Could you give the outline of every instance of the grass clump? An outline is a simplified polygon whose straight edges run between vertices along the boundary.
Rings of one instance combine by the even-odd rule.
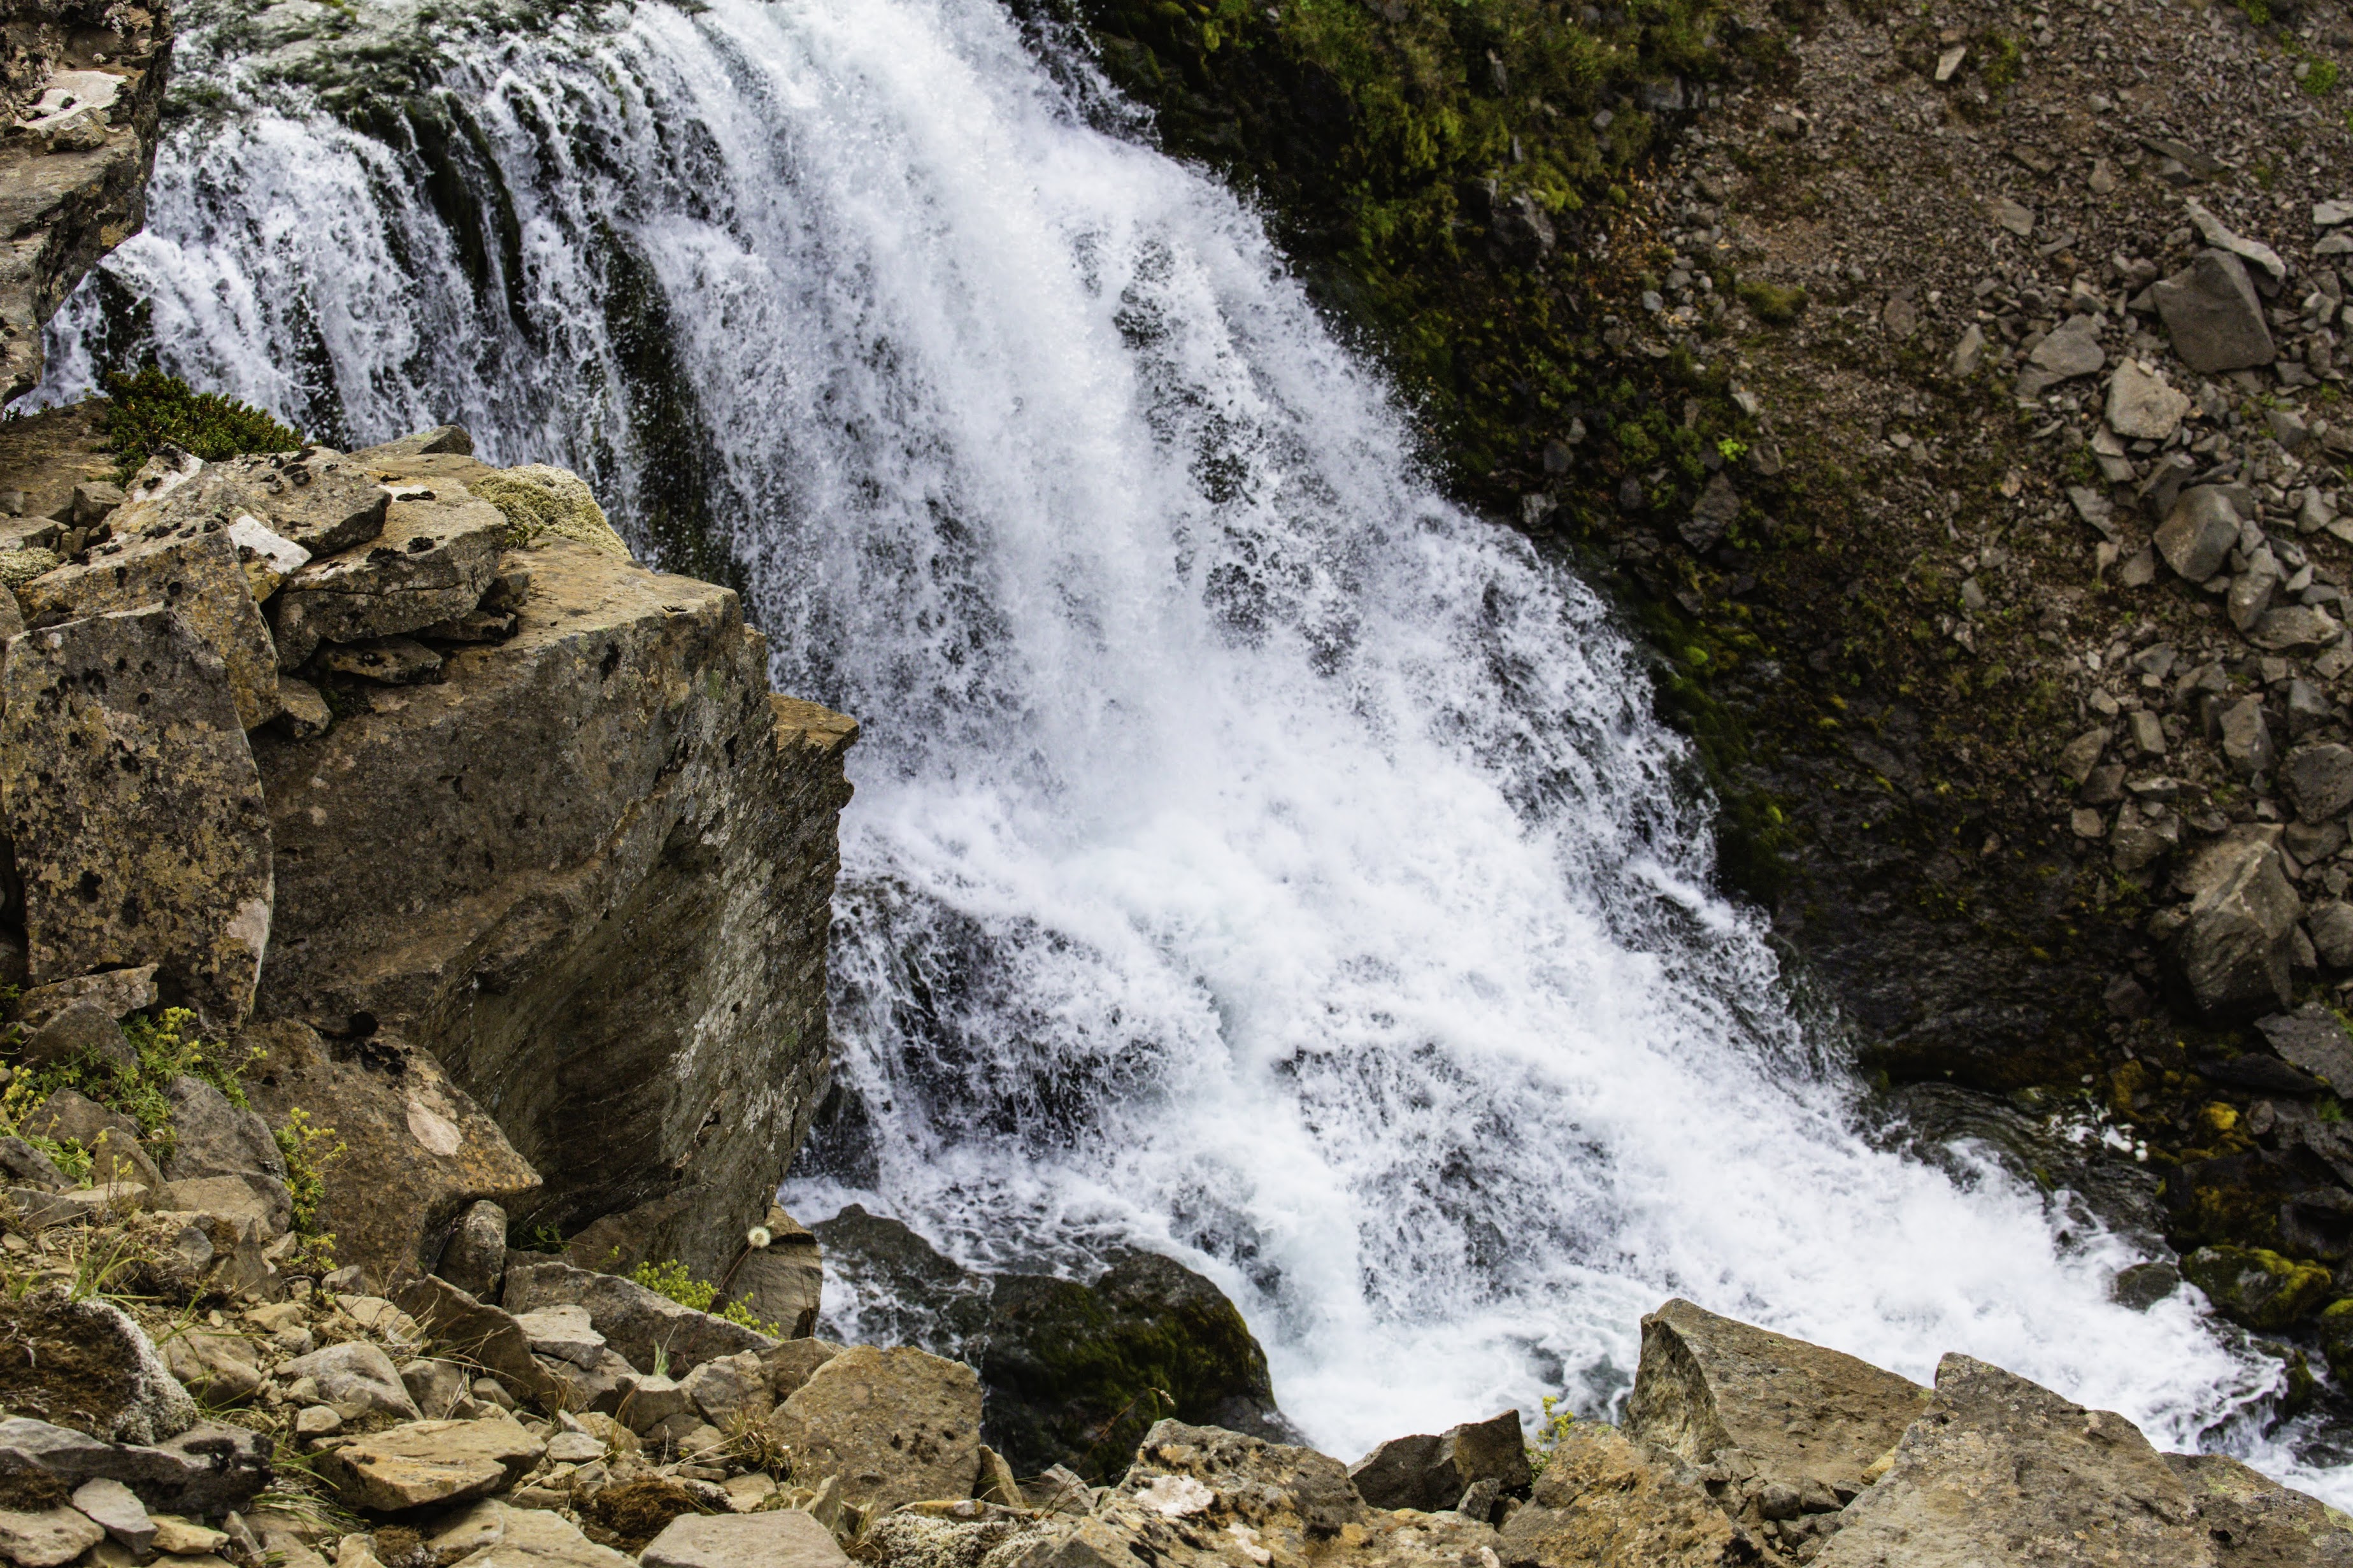
[[[1569,1435],[1576,1423],[1576,1416],[1565,1407],[1566,1395],[1547,1394],[1542,1397],[1543,1415],[1534,1437],[1526,1443],[1526,1454],[1531,1471],[1540,1478],[1547,1468],[1555,1451]]]
[[[1747,279],[1737,284],[1736,294],[1763,321],[1772,325],[1787,325],[1795,321],[1807,307],[1808,297],[1803,286],[1780,286],[1757,279]]]
[[[302,445],[299,434],[264,411],[221,395],[196,392],[185,382],[151,365],[132,374],[111,373],[102,378],[104,391],[112,403],[106,420],[111,444],[119,459],[119,473],[125,481],[164,444],[174,445],[208,462],[248,453],[295,450]]]

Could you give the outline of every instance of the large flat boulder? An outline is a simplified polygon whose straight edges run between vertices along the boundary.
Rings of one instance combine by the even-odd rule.
[[[278,935],[262,979],[261,1016],[302,1019],[332,1037],[388,1031],[432,1054],[499,1125],[546,1184],[536,1205],[503,1202],[524,1234],[551,1224],[568,1234],[601,1218],[642,1215],[618,1263],[674,1258],[716,1279],[759,1221],[806,1127],[825,1073],[824,968],[848,721],[770,703],[762,647],[731,591],[649,571],[552,534],[501,558],[501,577],[529,576],[511,639],[451,648],[439,684],[353,691],[353,706],[322,736],[256,740],[279,850]]]
[[[37,985],[99,970],[153,963],[166,995],[198,1008],[216,1027],[245,1017],[272,929],[272,840],[259,777],[220,660],[175,610],[153,606],[86,617],[16,637],[6,648],[0,733],[0,796],[24,889],[29,978]]]
[[[418,1421],[348,1441],[321,1453],[317,1468],[347,1505],[385,1513],[485,1496],[506,1488],[534,1466],[545,1451],[545,1443],[501,1411],[474,1421]]]
[[[292,671],[307,660],[322,642],[351,643],[413,632],[475,610],[491,584],[508,529],[503,513],[449,481],[436,489],[393,500],[385,511],[380,535],[364,547],[314,560],[287,579],[272,604],[272,620],[279,668]]]
[[[421,1273],[438,1256],[448,1234],[473,1205],[485,1199],[508,1208],[528,1205],[541,1188],[538,1174],[509,1142],[500,1128],[428,1054],[382,1030],[364,1040],[328,1040],[298,1020],[282,1020],[247,1030],[239,1043],[265,1051],[248,1084],[248,1097],[269,1121],[281,1126],[301,1108],[313,1127],[332,1127],[346,1153],[326,1169],[317,1227],[336,1237],[337,1259],[362,1267],[375,1284],[388,1287]]]
[[[1947,1354],[1938,1367],[1935,1394],[1923,1415],[1907,1429],[1885,1474],[1845,1510],[1844,1524],[1813,1561],[1820,1568],[1955,1568],[1997,1561],[2023,1568],[2095,1562],[2119,1568],[2215,1568],[2215,1546],[2183,1481],[2131,1423],[2113,1413],[2085,1409],[2010,1373],[1962,1355]]]
[[[812,1487],[827,1475],[839,1478],[842,1500],[874,1513],[921,1500],[969,1497],[978,1471],[982,1402],[978,1376],[972,1367],[907,1347],[851,1346],[825,1362],[775,1413],[769,1424],[776,1439],[792,1450],[797,1480]]]
[[[25,584],[18,594],[28,625],[35,629],[71,619],[160,604],[176,612],[222,661],[242,728],[250,728],[275,716],[280,708],[277,691],[277,660],[268,626],[253,597],[236,547],[224,526],[206,521],[152,521],[126,519],[117,538]]]
[[[806,1511],[786,1510],[736,1516],[683,1515],[672,1521],[638,1555],[645,1568],[849,1568],[850,1560],[828,1530]]]
[[[269,1439],[259,1433],[203,1421],[158,1444],[147,1445],[111,1443],[78,1431],[23,1416],[0,1420],[0,1485],[27,1477],[43,1477],[69,1491],[93,1479],[116,1479],[131,1489],[149,1510],[210,1515],[244,1507],[272,1479]]]
[[[1930,1400],[1929,1390],[1851,1356],[1736,1321],[1677,1298],[1643,1319],[1641,1355],[1624,1421],[1627,1435],[1655,1444],[1698,1466],[1714,1461],[1726,1449],[1739,1449],[1761,1478],[1799,1488],[1811,1479],[1847,1496],[1861,1489],[1863,1471],[1895,1444]]]

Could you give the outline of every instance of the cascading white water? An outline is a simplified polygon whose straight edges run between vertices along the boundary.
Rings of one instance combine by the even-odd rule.
[[[1676,1292],[1926,1378],[1945,1349],[1985,1356],[2189,1447],[2274,1375],[2209,1330],[2186,1290],[2140,1314],[2105,1298],[2126,1243],[2057,1213],[1985,1161],[1967,1184],[1862,1137],[1837,1060],[1794,1021],[1757,921],[1712,894],[1707,826],[1630,644],[1573,576],[1438,497],[1379,382],[1327,334],[1250,213],[1202,175],[1087,124],[994,0],[719,0],[691,14],[657,4],[506,33],[449,25],[438,71],[514,211],[507,239],[470,243],[430,202],[420,166],[311,107],[291,0],[236,26],[200,18],[182,68],[230,105],[183,122],[160,157],[148,228],[107,264],[142,299],[167,367],[361,441],[456,417],[498,461],[556,460],[588,471],[642,542],[665,498],[656,439],[700,443],[694,475],[775,645],[777,683],[860,716],[834,959],[839,1069],[873,1117],[871,1173],[808,1176],[790,1194],[803,1207],[859,1196],[972,1262],[1071,1267],[1121,1240],[1173,1252],[1229,1290],[1269,1350],[1282,1404],[1318,1443],[1341,1454],[1559,1391],[1598,1412],[1627,1385],[1640,1314]],[[53,331],[51,397],[88,384],[100,310],[87,287]],[[648,400],[649,353],[685,395]]]

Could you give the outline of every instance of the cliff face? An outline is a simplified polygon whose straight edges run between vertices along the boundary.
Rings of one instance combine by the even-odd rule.
[[[323,735],[256,737],[278,865],[276,926],[256,1008],[265,1017],[297,1017],[343,1041],[386,1034],[427,1049],[498,1121],[547,1184],[521,1224],[573,1232],[596,1220],[603,1250],[708,1264],[761,1217],[827,1081],[824,947],[836,862],[832,822],[848,795],[839,760],[855,730],[837,716],[769,698],[761,645],[731,591],[642,569],[561,538],[505,561],[530,577],[510,640],[451,648],[436,684],[357,687],[342,719]]]

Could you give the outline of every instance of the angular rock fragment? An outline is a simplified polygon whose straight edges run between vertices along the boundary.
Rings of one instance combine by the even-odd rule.
[[[627,545],[613,530],[586,481],[568,469],[537,463],[504,469],[488,469],[465,480],[471,492],[499,507],[511,524],[509,543],[526,546],[546,536],[564,538],[626,561],[631,558]]]
[[[501,1411],[475,1421],[418,1421],[347,1441],[320,1455],[319,1470],[349,1506],[387,1512],[483,1496],[512,1484],[539,1461],[546,1445]]]
[[[2353,748],[2331,742],[2303,747],[2290,753],[2281,772],[2281,780],[2303,821],[2316,824],[2343,816],[2353,805]]]
[[[2199,1005],[2210,1014],[2226,1016],[2285,1005],[2289,998],[2293,937],[2301,905],[2281,866],[2277,848],[2278,828],[2236,827],[2200,851],[2181,874],[2181,888],[2190,898],[2188,920],[2173,939],[2174,954]]]
[[[531,1342],[515,1318],[498,1307],[484,1304],[446,1280],[425,1276],[397,1289],[394,1299],[448,1353],[500,1379],[517,1395],[551,1409],[563,1405],[565,1384],[550,1374],[534,1358]]]
[[[2334,1011],[2318,1003],[2309,1003],[2293,1012],[2257,1019],[2256,1027],[2282,1058],[2318,1079],[2341,1097],[2353,1096],[2353,1040]]]
[[[2248,633],[2248,640],[2259,648],[2274,653],[2303,654],[2316,653],[2338,642],[2344,634],[2343,625],[2319,606],[2293,605],[2267,611]]]
[[[136,1494],[118,1480],[103,1478],[85,1482],[72,1492],[72,1505],[101,1527],[111,1538],[135,1553],[143,1556],[153,1542],[156,1528]]]
[[[185,1074],[174,1079],[164,1091],[171,1109],[174,1143],[163,1171],[173,1181],[216,1176],[267,1176],[282,1184],[287,1173],[283,1156],[261,1115],[232,1104],[219,1088],[202,1079]]]
[[[243,1403],[258,1393],[262,1384],[259,1352],[250,1342],[238,1335],[190,1329],[168,1337],[160,1347],[167,1365],[181,1384],[210,1407]]]
[[[494,506],[464,495],[461,487],[449,484],[450,498],[396,501],[388,509],[382,534],[366,550],[317,560],[288,580],[272,605],[280,668],[299,668],[322,641],[349,643],[406,634],[475,609],[492,580],[506,531],[505,518]]]
[[[2216,486],[2200,486],[2183,491],[2152,537],[2157,551],[2178,574],[2194,583],[2204,583],[2218,573],[2239,539],[2241,520],[2227,492]]]
[[[59,1506],[32,1513],[0,1510],[0,1555],[21,1568],[60,1568],[105,1538],[105,1531],[75,1508]]]
[[[219,661],[174,609],[154,607],[89,616],[20,637],[8,646],[5,665],[5,711],[0,718],[0,791],[25,894],[29,973],[37,985],[106,968],[154,963],[160,984],[219,1024],[234,1024],[248,1013],[269,931],[273,892],[270,832],[259,780]]]
[[[69,1005],[86,1001],[99,1006],[109,1017],[120,1020],[131,1013],[153,1006],[157,1000],[153,964],[92,973],[29,989],[18,997],[9,1015],[29,1031],[37,1030]]]
[[[2207,374],[2268,364],[2276,358],[2276,349],[2257,295],[2242,259],[2227,251],[2210,249],[2200,253],[2186,269],[2154,285],[2152,295],[2176,352],[2193,370]]]
[[[769,1428],[796,1455],[796,1473],[813,1480],[827,1475],[839,1476],[844,1499],[862,1508],[882,1510],[923,1499],[967,1495],[977,1468],[982,1399],[977,1375],[971,1367],[911,1348],[852,1346],[827,1362],[774,1413]]]
[[[1970,1358],[1948,1353],[1938,1367],[1935,1396],[1924,1416],[1906,1430],[1887,1473],[1846,1509],[1844,1525],[1813,1560],[1818,1568],[1965,1561],[2000,1542],[2065,1542],[2027,1559],[2097,1561],[2130,1568],[2187,1568],[2212,1563],[2212,1546],[2186,1488],[2132,1424],[2113,1413],[2084,1410],[2027,1381]]]
[[[80,1061],[102,1068],[125,1069],[137,1068],[137,1055],[119,1024],[97,1003],[84,1001],[73,1003],[31,1033],[24,1042],[24,1062],[34,1068]]]
[[[1349,1468],[1350,1478],[1366,1501],[1377,1508],[1421,1510],[1426,1512],[1452,1508],[1472,1485],[1493,1479],[1505,1491],[1525,1491],[1532,1480],[1517,1411],[1506,1411],[1485,1422],[1460,1425],[1439,1436],[1419,1435],[1385,1441]]]
[[[45,1476],[70,1489],[99,1478],[124,1482],[149,1509],[214,1514],[245,1506],[272,1478],[266,1436],[238,1428],[202,1421],[160,1444],[142,1446],[111,1443],[38,1420],[18,1417],[0,1421],[0,1478]]]
[[[508,1238],[508,1215],[498,1204],[480,1199],[469,1205],[459,1216],[433,1271],[478,1300],[495,1300],[503,1279]]]
[[[98,547],[24,585],[19,594],[30,628],[159,604],[181,615],[186,626],[221,661],[241,728],[249,729],[269,720],[279,710],[276,660],[267,624],[254,601],[241,563],[225,529],[187,522],[174,526],[155,524]]]
[[[329,672],[388,685],[410,685],[439,679],[442,670],[442,657],[412,637],[392,637],[359,643],[331,645],[320,654],[318,662]]]
[[[848,1568],[850,1561],[828,1530],[805,1511],[788,1510],[727,1517],[683,1515],[672,1521],[638,1555],[644,1568]]]
[[[1765,1479],[1801,1489],[1808,1481],[1851,1492],[1862,1485],[1862,1475],[1923,1411],[1930,1391],[1854,1358],[1709,1312],[1686,1300],[1674,1300],[1642,1320],[1642,1352],[1624,1425],[1629,1436],[1656,1444],[1695,1464],[1707,1463],[1726,1448],[1736,1448]]]
[[[283,1384],[306,1377],[316,1382],[321,1398],[350,1419],[378,1411],[413,1421],[420,1415],[393,1362],[381,1348],[368,1342],[356,1340],[328,1347],[282,1363],[274,1373]]]
[[[2107,424],[2119,436],[2133,439],[2163,440],[2169,438],[2194,405],[2187,395],[2170,386],[2160,374],[2139,360],[2128,358],[2121,362],[2111,379],[2105,410]]]

